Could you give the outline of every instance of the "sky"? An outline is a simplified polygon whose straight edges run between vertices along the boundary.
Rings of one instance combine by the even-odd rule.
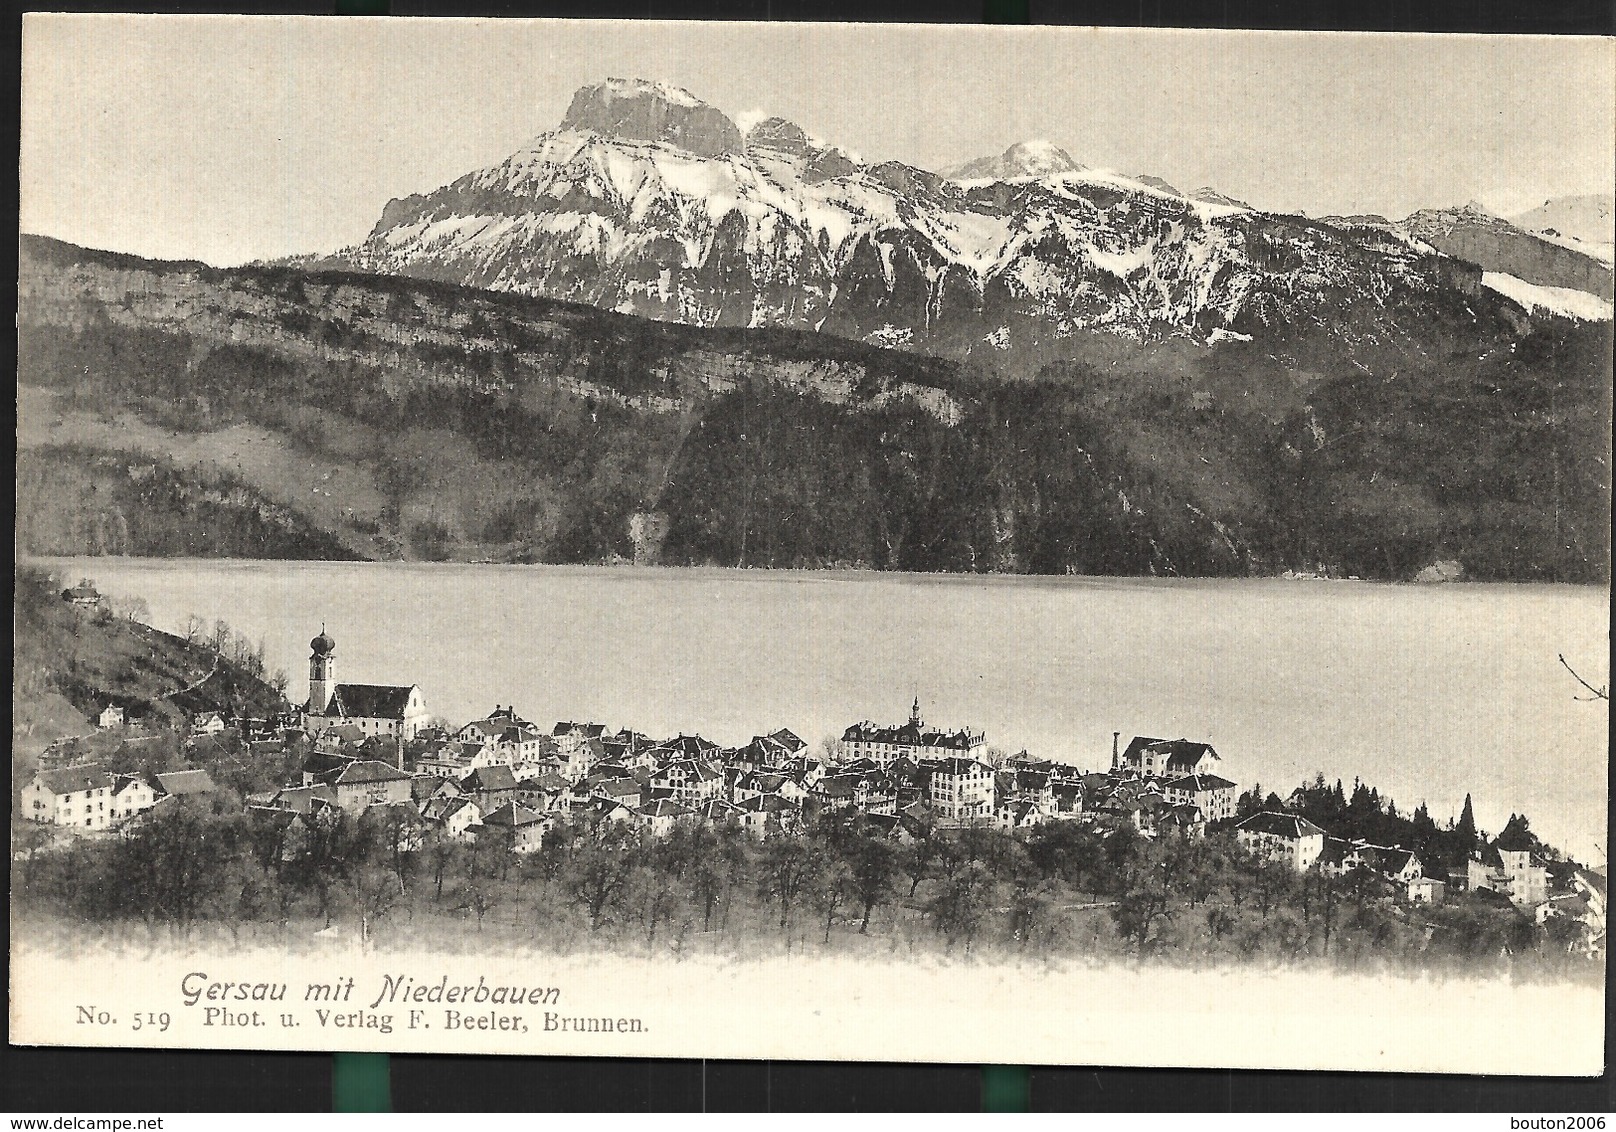
[[[872,161],[895,159],[935,170],[1033,139],[1049,139],[1088,166],[1160,177],[1187,191],[1206,184],[1261,208],[1319,215],[1374,212],[1397,219],[1416,209],[1476,202],[1507,216],[1556,196],[1610,192],[1616,179],[1616,42],[1609,39],[870,25],[439,20],[426,18],[30,16],[24,22],[21,153],[21,229],[95,247],[220,264],[335,249],[364,238],[390,198],[430,190],[505,157],[560,122],[577,87],[608,77],[664,79],[737,117],[777,114]]]

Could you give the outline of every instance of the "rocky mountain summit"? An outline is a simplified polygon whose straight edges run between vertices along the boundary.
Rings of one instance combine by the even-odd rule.
[[[1506,273],[1531,285],[1579,290],[1609,301],[1616,297],[1611,265],[1571,245],[1521,228],[1473,202],[1459,208],[1421,210],[1411,215],[1399,226],[1409,238],[1426,243],[1444,254],[1478,264],[1488,271]]]
[[[1035,178],[1081,172],[1086,168],[1077,162],[1063,149],[1047,141],[1036,140],[1014,144],[1001,155],[968,161],[945,172],[946,176],[955,181],[968,181],[976,179],[992,181],[1006,181],[1021,178]]]
[[[1616,194],[1606,192],[1548,199],[1535,208],[1510,217],[1510,222],[1517,227],[1554,240],[1573,241],[1576,249],[1608,262],[1612,262],[1616,239]]]
[[[696,155],[710,157],[741,152],[743,139],[737,126],[721,112],[682,89],[666,83],[637,80],[610,79],[578,90],[560,126],[563,131],[592,131],[616,137],[672,145]]]
[[[1533,310],[1586,311],[1588,305],[1524,305],[1483,281],[1483,271],[1508,273],[1519,282],[1609,295],[1609,267],[1496,219],[1419,214],[1402,225],[1364,217],[1332,222],[1260,212],[1209,187],[1184,195],[1162,179],[1092,170],[1051,142],[1025,142],[938,174],[897,161],[868,163],[781,117],[764,118],[744,132],[719,109],[667,83],[614,79],[579,89],[560,125],[506,159],[429,193],[390,202],[368,238],[331,256],[303,258],[298,265],[407,275],[568,301],[697,326],[784,326],[958,357],[1018,350],[1059,357],[1065,340],[1095,332],[1143,343],[1180,338],[1206,344],[1234,334],[1276,343],[1323,336],[1331,349],[1372,368],[1375,353],[1402,348],[1468,319],[1478,327],[1505,311],[1522,320]]]
[[[863,167],[853,154],[815,138],[794,123],[778,117],[771,117],[762,120],[746,132],[745,147],[755,161],[775,166],[777,172],[793,174],[808,185],[858,173]]]

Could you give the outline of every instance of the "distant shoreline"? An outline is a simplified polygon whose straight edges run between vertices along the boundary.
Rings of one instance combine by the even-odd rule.
[[[58,556],[18,553],[17,562],[48,567],[91,568],[83,564],[106,563],[121,568],[172,568],[186,566],[251,567],[336,567],[356,569],[537,572],[642,575],[652,576],[729,577],[737,575],[811,579],[891,579],[897,581],[946,583],[964,581],[987,584],[1066,583],[1090,586],[1127,586],[1139,583],[1178,587],[1207,585],[1284,583],[1386,589],[1484,591],[1502,589],[1521,591],[1537,589],[1610,592],[1610,583],[1554,581],[1478,581],[1463,579],[1437,583],[1366,578],[1288,577],[1281,575],[1220,576],[1212,575],[1084,575],[1021,573],[977,573],[938,571],[906,571],[851,567],[793,567],[592,563],[527,563],[413,560],[401,559],[357,561],[305,558],[164,557],[100,555]]]

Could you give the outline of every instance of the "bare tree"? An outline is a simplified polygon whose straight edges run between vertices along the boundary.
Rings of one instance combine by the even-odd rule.
[[[996,885],[986,866],[972,862],[947,877],[926,907],[935,929],[944,936],[951,948],[956,942],[963,942],[966,952],[971,950],[993,907]]]
[[[137,596],[124,596],[116,599],[111,603],[113,611],[117,617],[133,622],[149,623],[151,616],[150,607],[144,598]]]
[[[845,906],[857,900],[856,882],[853,871],[845,861],[838,859],[828,860],[811,878],[808,895],[815,908],[824,915],[824,942],[827,946],[830,942],[832,926],[837,915]]]
[[[463,889],[464,899],[464,909],[475,915],[478,931],[481,932],[485,918],[500,903],[498,894],[483,877],[472,877]]]
[[[899,853],[895,846],[882,838],[866,835],[857,841],[851,860],[853,894],[862,911],[859,934],[867,934],[871,915],[877,905],[884,903],[892,897],[899,868]]]
[[[585,912],[591,932],[596,932],[617,908],[625,895],[636,862],[626,838],[614,835],[608,844],[587,843],[575,848],[564,874],[564,886],[572,901]]]
[[[758,862],[760,898],[769,903],[778,903],[780,908],[779,925],[782,931],[787,929],[792,909],[811,887],[815,876],[821,867],[821,861],[813,847],[805,838],[793,836],[771,838],[765,845]]]

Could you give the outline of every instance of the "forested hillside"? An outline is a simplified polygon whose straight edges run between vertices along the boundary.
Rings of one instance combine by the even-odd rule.
[[[1610,326],[1519,315],[1477,332],[1437,310],[1421,347],[1380,346],[1345,361],[1304,330],[1268,341],[1130,343],[1112,336],[1073,336],[1049,354],[1006,352],[995,368],[779,329],[702,330],[549,301],[393,277],[159,263],[25,238],[19,319],[20,384],[53,400],[67,445],[78,422],[125,417],[185,438],[252,426],[278,444],[281,466],[330,465],[315,491],[244,460],[233,484],[157,464],[162,492],[142,496],[157,546],[186,546],[184,553],[241,553],[259,543],[323,558],[345,545],[395,557],[585,562],[635,558],[664,563],[1104,574],[1265,575],[1294,570],[1406,580],[1436,561],[1457,561],[1469,578],[1592,582],[1609,578]],[[50,465],[51,502],[34,507],[29,532],[73,530],[72,491],[97,477],[40,452],[24,466]],[[127,473],[137,452],[74,455],[69,463],[122,471],[117,492],[136,490]],[[236,525],[210,522],[211,493],[226,496]],[[325,548],[295,517],[337,537]],[[274,516],[275,538],[253,524]]]
[[[160,457],[66,445],[18,451],[16,541],[22,553],[41,556],[116,555],[147,557],[218,557],[345,560],[355,557],[342,543],[293,510],[269,502],[251,486],[217,470],[178,467]]]

